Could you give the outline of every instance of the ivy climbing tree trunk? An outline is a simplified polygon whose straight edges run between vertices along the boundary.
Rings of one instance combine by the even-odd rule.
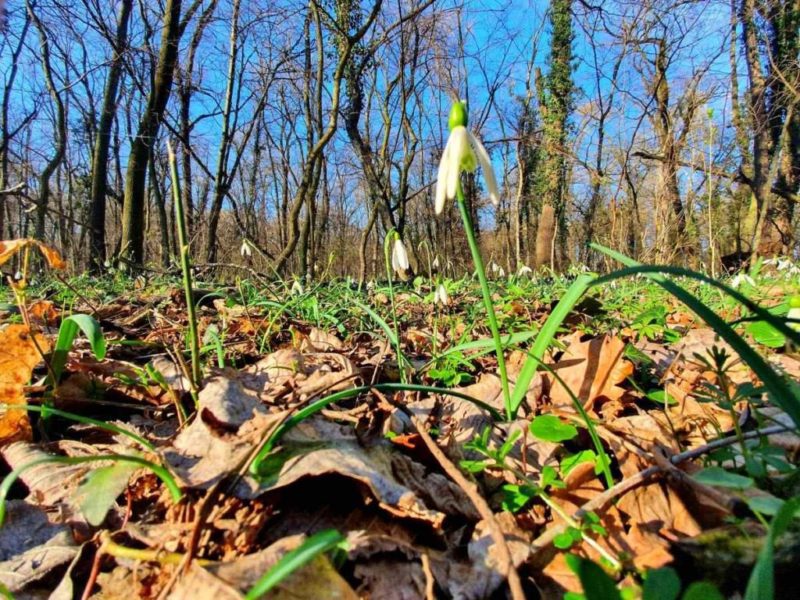
[[[542,166],[543,208],[537,231],[535,263],[537,268],[547,265],[557,268],[562,265],[566,258],[565,206],[567,191],[567,169],[565,151],[568,134],[567,121],[572,109],[573,84],[572,79],[572,23],[571,0],[550,0],[550,17],[552,28],[550,44],[549,73],[543,82],[541,73],[537,71],[537,86],[540,98],[540,107],[543,129]]]

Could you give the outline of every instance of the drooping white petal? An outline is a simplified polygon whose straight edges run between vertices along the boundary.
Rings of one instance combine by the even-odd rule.
[[[489,155],[479,138],[470,132],[468,132],[469,140],[472,147],[476,155],[483,172],[484,177],[486,181],[487,189],[490,199],[495,206],[498,206],[500,198],[496,179]]]
[[[449,296],[446,289],[444,285],[440,283],[437,288],[434,295],[434,303],[440,304],[444,306],[448,305],[450,301]]]
[[[755,287],[756,285],[755,281],[748,275],[744,273],[738,273],[730,282],[730,286],[735,289],[738,289],[743,283],[747,283],[751,286]]]
[[[252,256],[252,251],[250,246],[246,239],[242,241],[242,244],[240,249],[240,253],[242,257],[248,257]]]
[[[394,242],[392,256],[392,268],[398,273],[403,273],[409,269],[409,259],[404,245],[400,239],[396,238]]]
[[[460,175],[462,158],[469,145],[468,136],[468,132],[464,126],[458,126],[452,130],[448,141],[449,151],[447,157],[447,170],[446,174],[447,180],[446,195],[447,199],[451,199],[455,198]]]
[[[296,280],[292,283],[291,290],[291,294],[294,295],[300,295],[304,294],[304,288],[300,281]]]
[[[435,214],[438,215],[442,213],[446,200],[447,178],[449,162],[449,154],[451,150],[451,138],[449,137],[444,149],[440,162],[437,176],[437,180],[435,202]]]

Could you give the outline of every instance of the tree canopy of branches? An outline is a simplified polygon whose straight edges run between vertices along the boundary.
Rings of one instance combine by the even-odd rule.
[[[797,255],[800,178],[800,10],[795,0],[614,0],[598,3],[570,0],[485,6],[438,0],[250,0],[167,0],[159,4],[121,0],[23,0],[7,3],[0,53],[0,229],[4,238],[33,237],[60,246],[75,269],[101,270],[114,263],[133,268],[171,269],[178,251],[164,147],[169,138],[178,150],[183,202],[195,261],[220,268],[245,261],[238,251],[244,239],[256,250],[246,267],[270,273],[371,277],[382,272],[382,237],[393,228],[409,241],[413,263],[422,271],[434,255],[460,273],[470,264],[455,213],[435,218],[432,199],[449,107],[456,98],[468,100],[471,127],[485,142],[500,180],[502,201],[496,210],[488,204],[481,174],[465,177],[464,188],[485,255],[512,272],[523,266],[563,268],[578,261],[601,265],[588,246],[594,240],[645,260],[721,269],[727,255]]]

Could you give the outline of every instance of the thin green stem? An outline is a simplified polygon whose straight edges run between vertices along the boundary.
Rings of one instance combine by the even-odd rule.
[[[401,347],[401,341],[396,309],[395,298],[393,290],[393,282],[391,260],[391,248],[397,233],[392,229],[386,236],[384,244],[384,249],[385,265],[388,281],[389,293],[391,310],[393,325],[395,333],[395,344],[396,356],[402,384],[407,382],[405,365]]]
[[[505,359],[496,316],[482,258],[475,237],[472,223],[461,186],[460,181],[457,186],[457,202],[475,267],[479,280],[489,323],[489,327],[494,341],[507,419],[511,420],[513,416]]]
[[[200,353],[196,311],[192,290],[192,279],[190,263],[190,251],[181,196],[176,160],[171,145],[168,141],[167,146],[172,189],[176,220],[176,227],[179,239],[180,255],[184,288],[184,292],[186,297],[192,372],[191,382],[192,394],[196,405],[198,401],[197,391],[202,381],[202,373],[200,363]]]
[[[581,531],[581,536],[583,540],[610,563],[615,570],[619,571],[621,567],[619,560],[612,555],[607,551],[595,540],[590,536],[585,534],[581,528],[579,523],[574,519],[555,502],[549,495],[542,491],[538,495],[552,510],[566,522],[568,526]]]
[[[19,409],[57,416],[75,421],[80,423],[92,425],[110,432],[120,434],[126,436],[140,444],[150,451],[155,451],[155,447],[148,441],[144,438],[132,432],[125,429],[109,423],[51,407],[47,407],[28,404],[14,404],[0,403],[0,408],[9,409]]]

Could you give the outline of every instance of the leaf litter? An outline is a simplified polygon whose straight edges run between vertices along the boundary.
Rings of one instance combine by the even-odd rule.
[[[181,356],[186,317],[181,295],[166,293],[110,300],[94,311],[109,339],[136,343],[111,345],[107,358],[97,362],[80,344],[68,359],[64,376],[52,394],[43,385],[57,311],[45,300],[31,306],[32,326],[12,324],[0,328],[0,396],[5,407],[0,420],[0,454],[10,470],[47,455],[77,456],[134,452],[168,466],[186,495],[174,505],[158,479],[146,469],[102,463],[70,465],[44,463],[25,472],[11,490],[6,522],[0,532],[0,581],[13,593],[59,588],[78,597],[87,589],[97,597],[242,598],[264,572],[314,533],[334,527],[347,537],[345,551],[319,556],[282,582],[271,598],[490,598],[502,593],[507,575],[492,527],[501,529],[507,553],[532,598],[582,589],[562,550],[548,544],[543,552],[537,541],[570,527],[561,515],[573,515],[596,503],[597,529],[575,540],[568,552],[603,561],[598,550],[623,559],[630,574],[672,564],[688,542],[722,526],[734,514],[723,490],[710,493],[688,477],[701,469],[702,453],[675,466],[659,468],[665,458],[703,448],[748,419],[747,409],[741,402],[728,408],[706,400],[710,387],[758,384],[749,370],[729,354],[722,383],[710,367],[710,348],[727,348],[712,332],[671,311],[670,318],[686,329],[678,342],[637,337],[634,331],[607,330],[586,334],[584,326],[561,338],[547,359],[550,367],[533,378],[519,419],[502,424],[464,397],[474,397],[502,412],[502,394],[494,360],[468,350],[456,368],[472,383],[452,387],[464,396],[400,391],[364,393],[330,405],[286,432],[254,476],[248,468],[256,451],[289,418],[322,397],[364,385],[395,381],[401,376],[391,347],[380,334],[341,324],[327,329],[304,320],[218,299],[201,306],[200,331],[224,335],[225,367],[210,365],[194,406],[185,361]],[[450,335],[433,326],[428,312],[407,293],[397,295],[411,364],[422,365],[454,335],[470,334],[454,308],[449,309]],[[505,468],[488,467],[470,477],[494,514],[490,524],[476,508],[473,491],[458,484],[420,436],[419,423],[430,432],[452,466],[481,457],[469,444],[486,433],[486,452],[504,452]],[[155,448],[143,449],[124,436],[8,407],[15,404],[45,404],[111,422],[147,439]],[[619,484],[652,472],[615,496],[599,474],[598,458],[574,401],[592,418]],[[549,469],[560,484],[547,487],[550,505],[535,495],[512,512],[503,505],[507,487],[538,481]],[[552,415],[577,427],[578,436],[558,443],[533,436],[529,424],[538,415]],[[505,316],[541,322],[543,304],[514,301]],[[792,432],[776,434],[787,457],[797,456],[800,440]],[[780,352],[771,356],[789,376],[797,377],[797,360]],[[513,383],[526,356],[514,351],[508,362]],[[762,412],[778,423],[787,416],[771,407]],[[642,387],[645,379],[665,392],[657,397]],[[184,423],[178,418],[177,406],[195,415]],[[0,248],[8,256],[31,243]],[[381,305],[381,291],[371,301]]]

